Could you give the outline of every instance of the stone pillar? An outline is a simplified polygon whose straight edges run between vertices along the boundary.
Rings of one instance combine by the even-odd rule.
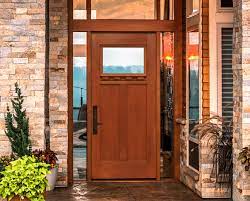
[[[68,49],[68,19],[67,0],[49,0],[50,32],[50,58],[49,83],[50,87],[49,94],[50,132],[51,149],[58,154],[59,162],[59,171],[58,180],[57,184],[63,186],[67,185],[67,175],[68,139],[68,98],[67,69],[68,59],[67,55]]]
[[[250,172],[245,172],[243,167],[239,161],[237,160],[239,153],[242,148],[250,145],[250,39],[250,0],[234,0],[234,47],[233,65],[234,77],[234,124],[233,145],[234,167],[233,190],[233,200],[238,201],[246,200],[250,200]]]
[[[27,110],[27,114],[30,119],[30,132],[33,148],[44,148],[44,105],[45,65],[45,0],[0,0],[0,81],[0,155],[5,155],[10,153],[11,151],[8,140],[4,132],[5,127],[4,122],[4,116],[6,112],[6,105],[10,103],[10,99],[14,94],[14,83],[18,82],[25,96],[24,106]]]

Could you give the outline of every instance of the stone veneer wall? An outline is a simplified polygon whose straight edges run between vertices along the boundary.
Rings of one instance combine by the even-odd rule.
[[[211,152],[206,140],[205,139],[200,142],[200,154],[199,158],[200,158],[199,164],[200,168],[199,172],[194,170],[188,166],[188,141],[189,139],[188,128],[186,120],[182,118],[179,122],[182,129],[181,130],[180,139],[181,143],[180,162],[181,160],[180,167],[181,165],[180,172],[180,180],[191,189],[201,197],[204,198],[230,198],[231,194],[230,188],[226,185],[216,183],[216,178],[211,174],[213,169],[213,165]]]
[[[33,148],[44,148],[44,127],[45,123],[44,114],[44,96],[45,74],[45,0],[0,0],[0,155],[5,155],[10,153],[11,151],[8,140],[4,132],[5,127],[4,122],[4,116],[6,112],[6,107],[14,93],[14,83],[18,82],[23,91],[25,98],[24,106],[27,110],[27,114],[30,119],[30,132]]]
[[[59,173],[57,185],[66,186],[68,181],[67,179],[67,175],[68,139],[68,97],[67,70],[68,59],[67,55],[68,49],[68,31],[67,0],[49,0],[50,30],[50,64],[49,77],[50,83],[49,97],[50,129],[50,133],[51,149],[55,151],[59,156]]]
[[[188,154],[189,146],[188,148],[189,133],[187,124],[186,120],[183,119],[178,122],[181,124],[182,130],[180,135],[181,147],[180,155],[181,159],[180,168],[181,181],[200,196],[203,198],[227,198],[231,196],[231,192],[229,187],[224,185],[216,183],[216,178],[211,175],[213,168],[213,164],[211,152],[209,145],[207,144],[207,140],[202,140],[199,145],[199,166],[200,168],[198,172],[194,170],[188,166]],[[202,75],[202,118],[208,118],[210,115],[210,98],[209,79],[210,75],[209,54],[209,0],[202,0],[200,6],[200,18],[199,27],[201,35],[200,38],[201,42],[200,44],[200,48]]]
[[[233,197],[235,201],[250,200],[250,173],[245,171],[240,163],[237,159],[239,153],[242,148],[250,145],[250,39],[250,0],[234,0],[234,45],[233,60],[234,82],[234,129],[233,152],[234,160]]]

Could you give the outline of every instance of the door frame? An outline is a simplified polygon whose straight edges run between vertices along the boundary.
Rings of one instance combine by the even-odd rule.
[[[157,69],[158,73],[157,77],[158,81],[157,92],[157,102],[160,103],[160,32],[174,32],[174,87],[173,85],[174,92],[174,121],[178,118],[182,117],[185,113],[185,105],[183,104],[185,99],[185,62],[183,54],[185,48],[183,45],[186,30],[184,29],[183,22],[185,16],[183,7],[185,4],[185,0],[174,0],[177,2],[174,6],[174,20],[160,20],[160,0],[156,0],[156,12],[157,19],[153,20],[91,20],[90,12],[91,8],[91,0],[87,0],[87,20],[73,20],[73,0],[68,0],[68,74],[67,78],[68,84],[68,158],[68,169],[67,173],[68,179],[68,184],[73,184],[73,32],[87,32],[87,58],[91,58],[91,32],[155,32],[157,36],[157,58],[158,56]],[[173,153],[171,167],[172,177],[178,180],[180,179],[180,129],[178,124],[174,122]],[[91,78],[91,59],[87,59],[87,97],[88,123],[87,130],[91,130],[92,126],[91,113],[92,109],[91,86],[92,81]],[[92,136],[91,132],[87,132],[87,180],[91,182],[91,152]],[[157,137],[158,141],[157,170],[157,178],[160,179],[160,127],[158,125]],[[157,113],[158,113],[158,121],[160,126],[160,105],[159,105]]]

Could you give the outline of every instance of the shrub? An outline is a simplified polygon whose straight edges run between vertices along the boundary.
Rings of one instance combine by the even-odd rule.
[[[3,176],[0,182],[0,195],[4,198],[8,198],[9,201],[15,196],[20,196],[22,199],[26,197],[32,201],[45,201],[44,194],[45,190],[48,184],[46,176],[49,172],[49,165],[39,161],[33,156],[24,156],[10,163],[5,169],[2,173]]]
[[[13,154],[19,157],[21,157],[25,155],[30,155],[31,153],[31,142],[29,138],[29,120],[26,115],[26,110],[22,107],[24,99],[22,95],[21,90],[16,82],[15,87],[15,91],[17,95],[17,97],[16,97],[11,100],[12,106],[14,110],[14,113],[11,113],[9,106],[7,106],[7,114],[5,118],[5,124],[6,128],[5,132],[10,141]]]

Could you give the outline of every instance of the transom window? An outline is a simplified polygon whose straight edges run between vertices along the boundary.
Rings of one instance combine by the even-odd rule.
[[[134,19],[153,20],[159,18],[163,20],[172,20],[174,12],[173,13],[174,5],[173,0],[73,0],[73,19],[78,20],[84,20],[88,18],[88,12],[91,19]]]

